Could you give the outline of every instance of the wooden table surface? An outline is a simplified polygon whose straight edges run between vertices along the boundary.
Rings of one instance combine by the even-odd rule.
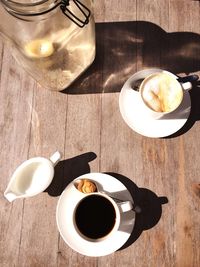
[[[191,92],[192,108],[191,117],[181,131],[168,138],[150,138],[142,136],[130,129],[123,120],[119,110],[118,99],[122,84],[135,72],[144,68],[159,67],[181,75],[195,73],[200,75],[200,1],[187,0],[104,0],[95,2],[97,53],[95,62],[73,85],[64,92],[52,92],[42,88],[15,62],[6,46],[0,41],[0,246],[0,266],[17,267],[53,267],[57,266],[78,267],[129,267],[173,267],[200,267],[200,122],[200,89],[197,83]],[[65,244],[58,231],[55,218],[57,202],[61,193],[69,182],[80,175],[89,172],[102,172],[111,173],[127,185],[136,204],[140,205],[142,212],[136,216],[136,224],[128,242],[121,250],[104,257],[89,257],[78,254]],[[2,196],[13,172],[20,163],[29,158],[36,156],[49,157],[56,149],[63,153],[62,161],[58,164],[53,182],[47,191],[31,198],[17,200],[10,203]]]

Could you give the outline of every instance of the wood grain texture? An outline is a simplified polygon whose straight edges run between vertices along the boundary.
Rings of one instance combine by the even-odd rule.
[[[199,226],[200,216],[200,173],[199,169],[200,161],[199,121],[200,115],[198,87],[191,92],[192,106],[192,119],[180,133],[168,138],[153,139],[142,136],[131,130],[122,119],[118,105],[119,92],[126,79],[138,70],[155,67],[166,69],[180,75],[195,73],[200,75],[200,1],[185,0],[106,0],[94,2],[97,39],[97,56],[94,63],[79,80],[63,93],[52,92],[42,88],[14,61],[7,46],[0,40],[0,202],[0,266],[5,267],[98,267],[136,267],[200,267],[200,230]],[[121,249],[110,255],[103,257],[88,257],[78,254],[65,244],[58,231],[55,217],[58,198],[69,182],[80,175],[89,172],[105,172],[110,173],[126,184],[133,196],[135,202],[143,211],[137,215],[135,228],[128,243]],[[28,158],[36,156],[50,157],[57,149],[63,154],[61,162],[56,166],[54,180],[46,192],[31,198],[8,203],[2,195],[13,172],[19,164]]]

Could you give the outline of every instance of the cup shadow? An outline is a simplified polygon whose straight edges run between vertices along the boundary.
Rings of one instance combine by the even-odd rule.
[[[90,172],[90,169],[89,162],[93,160],[97,157],[95,153],[93,152],[89,152],[82,154],[72,158],[61,161],[56,165],[55,170],[54,178],[49,186],[45,191],[46,192],[51,196],[56,197],[56,196],[60,196],[63,191],[69,183],[79,176]]]
[[[125,186],[129,191],[132,197],[134,202],[134,206],[136,210],[136,214],[135,223],[133,230],[128,240],[127,241],[119,250],[125,249],[126,248],[135,242],[140,236],[144,230],[147,230],[155,226],[159,221],[161,217],[162,213],[162,205],[168,203],[168,200],[166,196],[159,197],[152,191],[146,188],[140,188],[128,178],[120,174],[114,173],[109,173],[111,172],[107,173],[107,174],[111,175],[117,179],[125,185]]]
[[[130,193],[134,202],[134,207],[136,214],[135,218],[135,222],[133,230],[128,240],[119,250],[125,249],[137,240],[144,230],[147,230],[155,226],[159,221],[161,217],[162,213],[162,204],[168,203],[167,197],[158,197],[155,193],[148,189],[144,188],[140,188],[128,178],[120,174],[108,172],[106,174],[110,175],[114,177],[120,181],[127,189]],[[55,170],[55,174],[52,182],[49,186],[45,191],[51,196],[55,197],[60,196],[63,191],[69,183],[79,176],[90,172],[89,162],[93,160],[97,157],[95,153],[89,152],[66,160],[61,161],[56,165]],[[117,192],[117,197],[121,197],[121,199],[124,199],[124,192]],[[126,217],[131,221],[132,220],[130,216]],[[110,196],[115,198],[115,195]]]

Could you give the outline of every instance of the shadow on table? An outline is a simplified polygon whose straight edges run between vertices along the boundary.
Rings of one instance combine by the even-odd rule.
[[[143,231],[149,229],[153,227],[157,224],[161,217],[162,211],[162,204],[168,203],[168,199],[165,197],[158,197],[155,193],[148,189],[144,188],[140,188],[135,185],[131,180],[124,176],[116,173],[107,173],[122,182],[129,191],[134,201],[134,204],[137,210],[134,228],[132,233],[127,242],[120,249],[120,250],[125,248],[129,246],[139,238]],[[49,187],[45,191],[51,196],[60,196],[63,191],[69,183],[79,176],[90,172],[89,162],[96,158],[96,154],[92,152],[90,152],[62,161],[57,164],[55,168],[55,174],[52,182]]]
[[[165,31],[157,25],[150,22],[142,21],[130,21],[128,22],[118,22],[96,23],[96,57],[94,63],[68,88],[62,91],[63,93],[70,94],[85,94],[100,93],[119,92],[127,79],[137,71],[137,66],[141,65],[145,68],[157,67],[168,70],[176,74],[181,73],[187,74],[200,70],[200,34],[189,32],[175,32],[169,33]]]
[[[112,93],[120,91],[126,80],[137,71],[137,66],[141,65],[145,68],[158,68],[165,69],[182,76],[190,74],[200,70],[200,34],[189,32],[173,32],[169,33],[165,31],[160,27],[154,23],[143,21],[131,21],[127,22],[118,22],[96,23],[96,57],[94,63],[68,88],[61,93],[72,94]],[[191,98],[192,108],[190,116],[187,122],[182,129],[167,138],[176,137],[183,134],[189,130],[200,117],[200,107],[199,103],[200,99],[200,85],[194,82],[194,87],[191,92]]]
[[[46,192],[51,196],[60,196],[63,191],[69,183],[79,176],[90,172],[90,169],[89,162],[93,160],[97,157],[95,153],[91,152],[88,152],[72,158],[61,161],[56,165],[54,177],[52,182],[49,186],[45,191]]]
[[[162,204],[164,204],[168,203],[168,201],[167,197],[158,197],[155,193],[148,189],[144,188],[140,188],[135,185],[131,180],[124,176],[116,173],[106,173],[111,175],[117,179],[124,184],[129,191],[134,201],[134,204],[137,208],[140,211],[136,213],[136,216],[135,223],[133,231],[131,235],[127,241],[120,249],[121,250],[128,247],[129,246],[137,240],[144,230],[147,230],[153,227],[157,224],[161,217],[162,213]]]

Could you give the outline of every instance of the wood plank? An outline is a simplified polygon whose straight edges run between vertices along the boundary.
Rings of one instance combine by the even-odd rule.
[[[173,235],[167,235],[168,229],[173,229],[173,217],[168,215],[173,207],[173,202],[171,201],[171,197],[173,185],[171,181],[172,174],[170,151],[166,148],[171,147],[171,141],[162,139],[155,139],[143,138],[141,144],[140,164],[137,166],[140,167],[140,172],[138,176],[136,176],[144,188],[146,188],[146,194],[153,197],[154,192],[158,197],[163,196],[169,198],[169,202],[166,206],[159,203],[159,197],[156,202],[158,208],[157,212],[153,213],[155,217],[154,227],[145,232],[143,231],[140,239],[135,243],[138,261],[142,257],[142,253],[139,247],[144,246],[147,252],[145,259],[143,259],[143,266],[173,266],[174,253],[173,246]],[[163,55],[167,46],[166,41],[168,37],[169,11],[169,6],[168,1],[146,1],[141,4],[141,0],[138,4],[137,17],[138,21],[145,21],[146,26],[142,24],[138,28],[138,33],[142,32],[144,42],[142,46],[139,44],[137,49],[138,61],[138,69],[156,67],[163,67]],[[176,164],[176,143],[172,141],[173,145],[173,163]],[[164,69],[168,69],[168,67],[165,63]],[[146,197],[144,194],[144,200]]]
[[[199,157],[199,145],[198,138],[199,134],[197,128],[199,126],[197,121],[196,123],[184,137],[180,139],[179,152],[179,174],[177,178],[175,189],[175,209],[174,214],[176,214],[175,219],[175,254],[175,266],[198,266],[200,261],[200,255],[199,250],[194,251],[194,247],[200,239],[199,220],[199,207],[197,207],[197,197],[199,190],[198,184],[199,180],[198,178],[199,174],[197,161]],[[180,72],[185,73],[193,73],[200,70],[200,44],[200,3],[194,1],[190,2],[186,1],[170,1],[170,31],[178,32],[182,45],[179,43],[180,48],[178,52],[180,56],[176,62],[183,67]],[[185,155],[191,155],[188,157]]]
[[[199,3],[194,1],[187,1],[170,1],[170,8],[169,15],[170,13],[169,30],[169,38],[168,36],[169,49],[166,53],[166,62],[168,56],[168,68],[178,74],[187,74],[197,72],[199,73],[200,65],[200,56],[199,58],[200,50],[199,45],[200,41],[199,32],[199,16],[200,18],[199,9],[200,11]]]
[[[137,1],[137,34],[140,41],[137,45],[137,69],[150,68],[154,68],[161,67],[161,56],[166,45],[167,32],[169,18],[168,15],[168,1],[155,1],[157,0],[151,1],[148,0],[144,1]]]
[[[170,191],[171,187],[170,183],[166,188],[167,183],[164,178],[166,174],[166,145],[165,140],[153,139],[143,137],[129,129],[124,123],[119,112],[118,101],[119,94],[104,94],[102,103],[103,107],[102,120],[101,165],[102,171],[114,172],[123,175],[125,180],[128,178],[139,187],[146,188],[138,190],[145,200],[148,195],[152,198],[157,194],[159,196],[166,196]],[[157,226],[148,231],[143,231],[135,243],[123,250],[117,252],[112,256],[108,256],[99,260],[104,267],[108,261],[108,266],[135,266],[139,263],[140,266],[164,266],[163,259],[164,257],[166,266],[170,265],[173,261],[173,252],[170,245],[173,238],[165,234],[173,219],[172,217],[168,217],[168,221],[164,216],[165,224],[161,217]],[[168,18],[168,3],[165,1],[137,1],[137,15],[135,27],[130,27],[136,36],[135,40],[136,44],[135,51],[137,65],[133,68],[132,73],[138,69],[146,67],[158,67],[160,64],[160,51],[158,46],[154,47],[155,43],[160,41],[156,38],[161,38],[164,26]],[[128,22],[134,26],[134,17],[132,22]],[[152,36],[156,39],[150,43]],[[167,214],[169,207],[165,213],[163,216]],[[145,249],[145,257],[143,256]],[[132,64],[134,65],[134,59]]]
[[[0,261],[3,266],[15,266],[17,263],[19,255],[19,250],[21,235],[23,212],[23,200],[19,200],[16,202],[10,203],[3,197],[3,193],[5,190],[12,174],[17,166],[25,160],[27,159],[30,139],[30,125],[32,109],[32,101],[34,82],[29,80],[26,74],[17,64],[11,56],[10,51],[6,46],[1,52],[2,58],[2,62],[0,92],[0,133],[1,139],[0,148],[1,170],[1,178],[0,189],[1,193],[0,200],[1,205],[0,214],[0,231],[1,235],[0,242]]]
[[[100,137],[101,115],[101,95],[90,94],[92,95],[68,95],[68,101],[67,120],[65,142],[66,142],[65,153],[66,158],[69,159],[65,169],[65,178],[69,179],[69,181],[85,173],[92,172],[99,172]],[[97,266],[97,258],[85,257],[79,254],[79,255],[66,245],[60,237],[59,243],[58,266]]]
[[[55,216],[57,200],[59,200],[53,194],[52,189],[35,197],[34,198],[26,199],[24,203],[23,222],[21,236],[21,240],[18,266],[56,266],[57,262],[58,244],[59,235],[57,229]],[[66,118],[67,100],[67,96],[60,93],[52,92],[37,86],[34,91],[33,106],[31,125],[31,137],[30,142],[29,157],[42,156],[49,158],[56,150],[60,151],[63,155],[64,160]],[[59,183],[59,179],[61,181],[65,178],[61,176],[62,177],[57,177],[58,181],[54,181],[55,184]],[[57,171],[62,176],[62,166],[61,164]]]
[[[130,75],[136,71],[136,45],[137,40],[136,31],[136,24],[134,23],[136,20],[136,1],[129,1],[129,9],[126,9],[126,16],[123,17],[123,8],[127,3],[122,2],[116,9],[110,7],[107,12],[108,19],[113,22],[106,25],[108,35],[112,41],[104,52],[105,54],[104,66],[108,68],[108,70],[104,75],[106,81],[104,91],[105,92],[102,96],[102,104],[101,147],[101,172],[111,172],[128,175],[130,170],[131,166],[135,169],[135,165],[132,164],[132,158],[127,160],[126,155],[132,153],[132,147],[134,140],[134,136],[138,142],[140,137],[133,133],[125,124],[122,119],[119,111],[118,100],[119,94],[113,92],[119,92],[124,82]],[[131,248],[103,257],[99,258],[98,262],[99,266],[135,266],[135,260],[131,252]],[[127,23],[120,22],[115,23],[117,16],[119,19],[119,15],[122,22],[127,17]],[[108,5],[112,6],[114,4],[112,0]],[[110,58],[110,53],[115,54],[112,56]],[[118,42],[114,42],[117,38]],[[115,69],[111,67],[115,65]]]
[[[116,1],[110,0],[112,1],[96,1],[94,4],[94,10],[95,18],[96,22],[114,22],[127,21],[131,21],[135,20],[136,14],[136,0],[126,1],[114,0]]]

